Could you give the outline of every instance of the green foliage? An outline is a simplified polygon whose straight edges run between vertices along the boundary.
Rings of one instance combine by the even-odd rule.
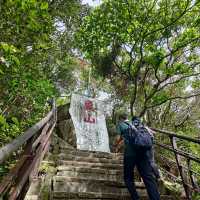
[[[170,194],[177,198],[179,198],[181,195],[181,185],[177,183],[173,183],[168,181],[164,181],[164,185]]]
[[[58,107],[63,105],[67,105],[66,104],[70,103],[70,96],[65,96],[67,97],[58,97],[56,100],[56,104]]]
[[[129,103],[132,111],[137,107],[137,115],[144,115],[148,109],[155,107],[161,102],[166,103],[173,99],[178,99],[186,94],[184,92],[186,84],[193,84],[195,78],[191,79],[190,77],[197,77],[199,72],[198,64],[199,60],[198,52],[200,31],[197,25],[199,22],[198,12],[200,5],[199,1],[186,0],[182,1],[179,0],[143,1],[108,0],[103,2],[100,6],[95,9],[84,19],[80,29],[76,36],[77,45],[82,51],[86,58],[90,59],[98,74],[109,79],[119,97]],[[119,85],[119,81],[114,81],[123,79],[126,84],[124,87],[128,92],[124,93],[120,92],[122,89]],[[117,48],[112,48],[117,45]],[[162,90],[166,95],[164,96]]]
[[[193,194],[192,199],[195,200],[199,200],[200,198],[200,194],[196,192],[196,193]]]
[[[72,54],[73,42],[73,35],[80,22],[80,15],[84,16],[87,11],[86,7],[83,8],[79,0],[68,1],[68,0],[57,1],[39,0],[8,0],[6,1],[0,0],[0,88],[0,145],[7,143],[42,118],[47,112],[50,109],[46,102],[50,98],[54,96],[58,96],[59,91],[57,86],[62,87],[69,93],[75,83],[75,78],[73,72],[76,68],[77,64]],[[57,24],[62,24],[62,29],[57,28]]]
[[[148,63],[156,67],[157,67],[161,64],[163,60],[164,54],[162,51],[156,51],[154,52],[153,52],[151,56],[150,56],[146,59],[147,63]]]
[[[166,92],[164,91],[163,91],[159,93],[152,98],[152,99],[153,102],[151,103],[155,104],[159,104],[165,101],[169,98]]]
[[[200,88],[200,80],[196,79],[196,80],[192,82],[192,86],[195,90],[196,89]]]
[[[5,167],[3,166],[0,166],[0,175],[5,173],[9,170]]]

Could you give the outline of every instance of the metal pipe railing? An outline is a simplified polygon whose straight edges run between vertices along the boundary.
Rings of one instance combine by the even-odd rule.
[[[200,145],[200,140],[198,139],[191,138],[187,136],[181,135],[176,134],[176,133],[164,130],[157,129],[153,128],[150,128],[154,131],[158,133],[163,134],[169,138],[171,146],[168,144],[162,144],[158,142],[155,141],[155,144],[161,148],[165,149],[174,153],[177,168],[179,172],[181,178],[182,184],[184,188],[186,196],[187,199],[190,200],[192,199],[192,193],[193,191],[197,191],[200,192],[200,188],[194,179],[194,174],[198,175],[198,173],[194,173],[194,170],[192,170],[191,163],[191,161],[195,162],[199,164],[200,164],[200,158],[189,153],[185,152],[182,150],[178,149],[178,145],[177,144],[176,139],[180,139],[184,141],[195,143]],[[181,157],[184,157],[187,161],[187,167],[183,166],[183,164],[181,160]],[[188,174],[186,178],[185,173],[186,169]],[[189,182],[188,180],[189,177]]]

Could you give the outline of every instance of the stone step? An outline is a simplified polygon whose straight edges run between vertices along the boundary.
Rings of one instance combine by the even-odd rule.
[[[119,164],[107,163],[96,163],[92,162],[94,163],[89,162],[88,164],[88,162],[80,161],[63,160],[59,160],[57,163],[58,165],[69,166],[85,166],[89,168],[93,168],[108,169],[112,169],[123,170],[123,164]]]
[[[96,168],[91,168],[87,166],[83,165],[84,166],[70,166],[62,165],[57,167],[56,166],[57,172],[57,173],[60,172],[67,171],[71,171],[83,173],[99,174],[102,175],[100,174],[111,175],[116,175],[118,176],[122,174],[123,172],[123,170],[114,169],[110,169]]]
[[[85,178],[85,177],[89,180],[104,180],[113,181],[117,181],[119,185],[124,185],[123,183],[123,179],[122,175],[118,176],[109,174],[105,175],[107,174],[103,174],[87,173],[83,173],[72,171],[62,171],[64,172],[59,172],[58,171],[57,176],[63,176],[74,177]]]
[[[80,193],[72,192],[66,193],[54,192],[53,195],[53,200],[82,200],[80,199],[89,200],[131,200],[131,198],[129,194],[116,194],[112,193],[98,192],[84,192]],[[161,195],[161,200],[173,200],[175,199],[167,195]],[[140,200],[146,200],[150,199],[145,195],[141,195],[140,193]]]
[[[83,150],[80,150],[76,149],[72,150],[67,148],[62,148],[61,147],[60,152],[63,153],[70,155],[82,157],[97,158],[103,158],[119,160],[123,160],[123,154],[121,153],[115,153],[99,152]]]
[[[25,199],[23,200],[39,200],[40,198],[39,199],[38,195],[26,195]]]
[[[123,183],[123,171],[121,170],[110,169],[92,168],[87,167],[89,166],[84,166],[84,165],[82,166],[58,166],[56,175],[59,176],[66,176],[73,177],[86,178],[92,180],[97,180],[101,179],[102,180],[117,181],[121,183]],[[139,175],[134,178],[139,179]]]
[[[92,176],[91,178],[87,177],[64,176],[55,175],[53,178],[54,183],[55,182],[59,182],[68,181],[84,183],[91,182],[96,182],[100,184],[104,183],[104,187],[105,185],[121,187],[125,187],[124,181],[119,179],[115,180],[111,180],[106,178],[106,179],[103,177],[99,177],[98,179],[94,179]],[[145,186],[143,182],[137,182],[139,181],[135,182],[136,187],[141,189],[145,189]]]
[[[94,163],[100,163],[115,164],[123,164],[123,160],[119,159],[114,159],[102,158],[90,157],[76,156],[64,153],[61,153],[59,154],[55,157],[57,161],[58,160],[65,160],[70,161],[68,160],[75,161],[83,162]]]
[[[83,162],[71,161],[62,161],[66,164],[65,165],[61,165],[56,168],[57,170],[57,175],[62,176],[78,176],[91,178],[96,179],[103,177],[109,179],[114,180],[118,179],[119,180],[123,180],[123,166],[121,165],[112,164],[92,163]],[[140,180],[140,177],[138,172],[135,167],[135,169],[134,172],[136,181],[137,180]],[[112,168],[108,168],[104,167],[109,164]]]
[[[103,192],[107,193],[122,194],[128,194],[127,188],[125,187],[123,183],[121,183],[118,181],[113,181],[101,179],[97,180],[92,180],[85,178],[74,177],[54,176],[53,179],[53,191],[55,192],[66,193],[75,192],[79,193],[86,192],[98,192],[102,193]],[[136,187],[142,195],[146,193],[146,190],[143,184],[141,183],[136,183]]]

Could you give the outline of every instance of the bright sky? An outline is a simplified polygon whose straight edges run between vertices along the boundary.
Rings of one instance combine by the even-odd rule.
[[[85,4],[87,3],[91,6],[96,6],[100,4],[101,0],[82,0],[82,3]]]

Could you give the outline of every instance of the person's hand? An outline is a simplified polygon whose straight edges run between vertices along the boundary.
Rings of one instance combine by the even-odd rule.
[[[120,149],[121,149],[123,144],[124,144],[123,140],[121,136],[117,136],[117,137],[113,145],[113,152],[115,153],[119,153]]]

